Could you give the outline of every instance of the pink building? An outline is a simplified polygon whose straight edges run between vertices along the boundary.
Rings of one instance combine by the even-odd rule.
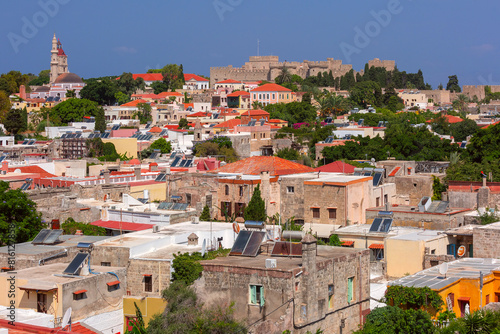
[[[251,101],[250,101],[252,105],[256,101],[261,103],[265,106],[270,104],[283,103],[288,103],[296,101],[296,94],[289,89],[279,85],[278,84],[268,83],[251,90]]]

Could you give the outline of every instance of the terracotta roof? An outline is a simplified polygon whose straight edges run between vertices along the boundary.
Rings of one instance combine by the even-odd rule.
[[[128,164],[131,165],[139,165],[141,164],[140,160],[139,160],[135,158],[130,160],[126,163]]]
[[[214,126],[214,128],[232,128],[236,126],[241,125],[241,119],[230,119],[232,120],[225,121],[219,124]]]
[[[161,98],[173,96],[182,96],[184,95],[178,92],[162,92],[156,95]]]
[[[353,245],[354,245],[354,241],[346,240],[348,241],[343,241],[341,242],[341,246],[348,247],[349,247]]]
[[[246,91],[235,91],[237,92],[233,92],[227,95],[229,97],[246,96],[250,96],[250,93]]]
[[[241,114],[243,116],[269,116],[269,113],[267,111],[261,110],[260,109],[256,110],[251,109]]]
[[[451,115],[443,115],[443,116],[447,121],[450,124],[458,123],[463,121],[463,119],[459,117]],[[432,120],[428,120],[427,123],[430,123],[436,121],[436,119]]]
[[[270,118],[269,123],[287,123],[289,122],[284,120],[278,119],[271,119]]]
[[[396,166],[390,173],[388,176],[389,177],[395,176],[401,168],[402,167]]]
[[[382,244],[374,243],[370,245],[369,248],[370,249],[384,249],[384,244]]]
[[[187,115],[187,117],[207,117],[211,115],[205,112],[197,112],[192,114]]]
[[[148,132],[153,133],[161,133],[162,131],[162,129],[157,126],[155,126],[151,128]]]
[[[191,74],[185,73],[184,76],[184,80],[187,81],[194,79],[194,80],[199,81],[209,81],[209,80],[195,74]]]
[[[345,163],[341,161],[336,161],[317,168],[315,168],[315,171],[323,172],[338,173],[346,173],[351,174],[349,173],[354,173],[354,169],[355,167],[349,164]]]
[[[142,74],[133,74],[133,79],[136,80],[137,78],[141,78],[145,80],[143,81],[162,81],[163,79],[163,74],[159,73],[146,73]]]
[[[242,84],[242,82],[240,81],[235,80],[231,79],[229,79],[227,80],[220,81],[215,83],[218,84],[236,84],[234,83]]]
[[[188,107],[194,108],[194,103],[184,103],[183,106],[184,104],[184,109],[190,108]]]
[[[482,129],[486,129],[491,126],[494,126],[500,123],[500,121],[497,121],[497,122],[487,125],[483,127],[482,128]]]
[[[173,124],[168,124],[163,127],[170,130],[174,130],[179,128],[179,125]]]
[[[258,87],[252,90],[251,92],[257,92],[261,91],[268,92],[280,91],[291,92],[291,90],[280,85],[272,83],[268,83]]]
[[[50,173],[49,173],[40,167],[35,165],[33,166],[23,166],[9,167],[8,172],[13,172],[18,169],[23,173],[35,173],[40,175],[40,178],[54,177],[56,176]]]
[[[139,231],[146,230],[151,228],[155,225],[153,224],[149,224],[133,223],[129,222],[109,221],[98,220],[96,221],[91,223],[91,225],[98,226],[109,229],[117,230],[134,231]]]
[[[139,100],[135,100],[121,105],[123,107],[137,107],[138,104],[143,103],[147,103],[147,101],[143,99],[137,99]]]
[[[272,175],[284,175],[301,173],[314,172],[314,169],[298,163],[272,156],[254,156],[228,164],[216,170],[215,172],[230,173],[240,173],[252,175],[259,175],[263,172],[267,171]]]

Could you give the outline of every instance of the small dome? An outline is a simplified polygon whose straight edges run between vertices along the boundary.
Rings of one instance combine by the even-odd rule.
[[[59,75],[55,81],[54,83],[83,83],[83,80],[77,75],[73,73],[64,73],[60,75]]]

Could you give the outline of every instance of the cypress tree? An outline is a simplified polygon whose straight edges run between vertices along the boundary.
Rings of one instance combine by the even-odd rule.
[[[260,185],[257,185],[254,191],[251,199],[247,207],[245,208],[244,215],[245,220],[261,221],[265,221],[267,216],[266,213],[265,203],[261,196]]]
[[[208,206],[206,205],[205,205],[200,216],[200,221],[210,221],[211,219],[210,214],[210,210]]]

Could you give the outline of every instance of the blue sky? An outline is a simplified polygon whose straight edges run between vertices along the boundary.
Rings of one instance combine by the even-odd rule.
[[[211,66],[240,66],[252,55],[257,55],[257,40],[260,40],[260,55],[278,55],[280,59],[290,61],[340,59],[353,65],[355,70],[362,69],[367,61],[374,58],[395,60],[400,70],[412,72],[422,69],[426,80],[435,88],[441,82],[446,85],[449,75],[457,74],[460,84],[500,84],[500,70],[498,66],[500,34],[496,31],[500,2],[496,0],[471,1],[467,0],[339,0],[335,1],[261,0],[193,0],[189,1],[147,0],[22,0],[4,2],[0,17],[0,73],[16,70],[35,73],[49,68],[51,40],[55,31],[68,57],[70,71],[86,78],[107,75],[118,75],[125,71],[139,73],[171,63],[182,63],[185,72],[208,75]],[[361,39],[359,31],[367,37]]]

